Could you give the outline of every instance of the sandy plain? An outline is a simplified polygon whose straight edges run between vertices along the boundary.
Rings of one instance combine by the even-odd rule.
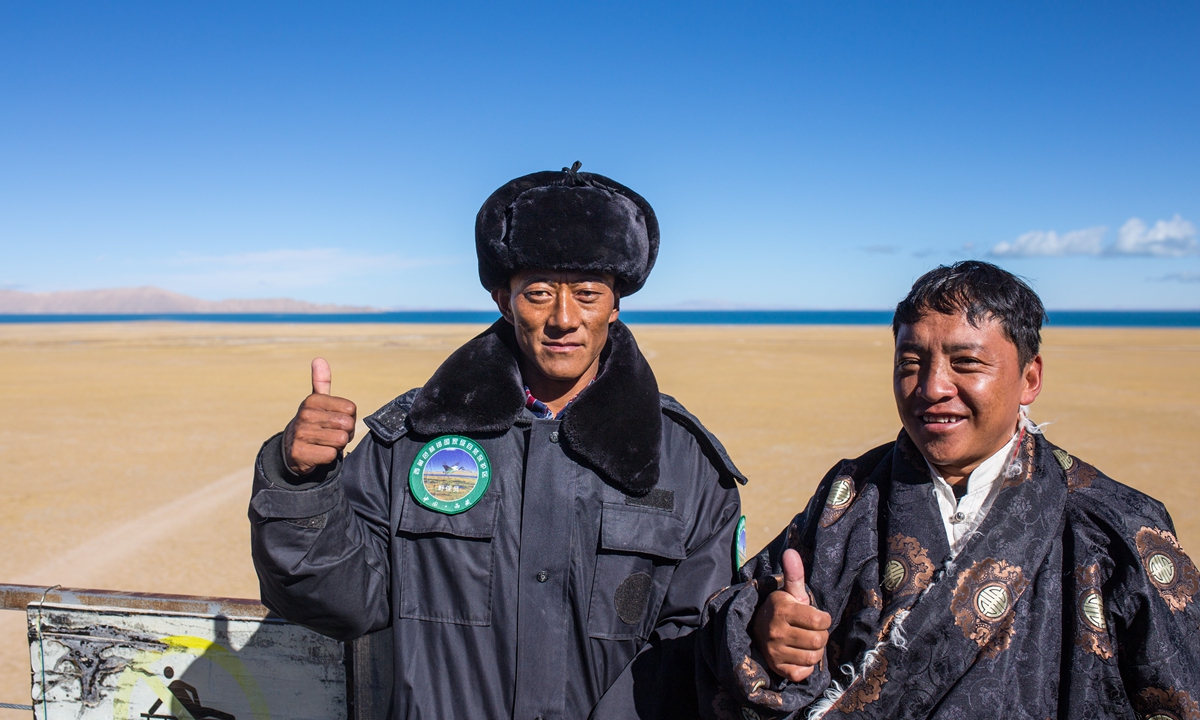
[[[309,389],[309,360],[324,355],[333,367],[333,393],[354,399],[364,416],[410,387],[419,386],[451,351],[482,328],[475,326],[389,325],[139,323],[0,325],[0,582],[257,598],[257,585],[248,554],[248,501],[251,464],[261,441],[283,427]],[[894,438],[899,426],[890,389],[891,336],[887,327],[728,327],[635,326],[633,330],[656,372],[662,390],[677,397],[719,435],[751,483],[741,491],[752,551],[770,540],[805,503],[816,483],[832,464]],[[1184,549],[1200,549],[1200,469],[1193,460],[1200,434],[1200,330],[1049,329],[1045,333],[1046,387],[1031,413],[1036,421],[1052,421],[1047,437],[1116,478],[1163,500],[1172,514]],[[0,612],[0,702],[28,703],[30,681],[23,612]]]

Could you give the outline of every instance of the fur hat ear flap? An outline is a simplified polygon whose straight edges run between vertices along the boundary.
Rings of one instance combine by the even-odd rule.
[[[494,192],[480,209],[476,221],[476,243],[481,284],[490,292],[507,284],[513,275],[522,270],[566,270],[612,274],[617,280],[617,291],[624,297],[642,288],[655,262],[659,243],[659,228],[653,209],[640,195],[604,176],[579,171],[579,161],[570,168],[530,174],[513,180]]]

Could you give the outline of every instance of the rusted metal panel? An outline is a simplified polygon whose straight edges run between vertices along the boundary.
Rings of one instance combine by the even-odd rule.
[[[274,618],[207,612],[214,599],[149,597],[151,604],[161,602],[205,605],[200,613],[148,609],[138,606],[110,607],[54,602],[40,603],[42,588],[28,609],[34,716],[41,720],[262,720],[273,718],[325,720],[347,717],[349,704],[344,644]],[[244,600],[224,609],[251,610]]]
[[[228,598],[111,591],[7,584],[0,584],[0,609],[7,609],[25,611],[29,604],[41,602],[43,598],[47,603],[126,608],[244,618],[266,618],[269,614],[269,610],[256,600]]]

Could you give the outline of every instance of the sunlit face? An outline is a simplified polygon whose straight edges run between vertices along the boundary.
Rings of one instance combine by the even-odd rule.
[[[493,295],[501,312],[514,326],[519,347],[528,364],[547,379],[559,382],[573,381],[582,377],[596,364],[608,338],[608,326],[618,318],[617,296],[614,290],[614,279],[612,275],[569,271],[525,271],[513,277],[508,288],[495,291]]]
[[[894,373],[894,393],[903,426],[927,460],[948,477],[965,477],[977,466],[1008,443],[1016,429],[1020,406],[1031,404],[1041,391],[1042,362],[1039,355],[1024,367],[1019,364],[1017,348],[995,319],[979,320],[979,327],[971,326],[963,312],[952,315],[930,312],[912,325],[901,325],[897,334]]]

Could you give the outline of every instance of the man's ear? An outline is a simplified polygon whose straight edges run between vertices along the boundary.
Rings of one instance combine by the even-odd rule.
[[[511,302],[511,291],[507,288],[502,287],[492,291],[492,297],[502,317],[512,325],[515,325]]]
[[[617,320],[619,316],[620,304],[620,294],[614,290],[614,305],[612,310],[610,313],[609,324],[611,324]]]
[[[1023,390],[1020,403],[1023,405],[1031,405],[1038,396],[1042,387],[1043,363],[1040,354],[1032,359],[1023,371],[1023,379],[1025,386]]]

